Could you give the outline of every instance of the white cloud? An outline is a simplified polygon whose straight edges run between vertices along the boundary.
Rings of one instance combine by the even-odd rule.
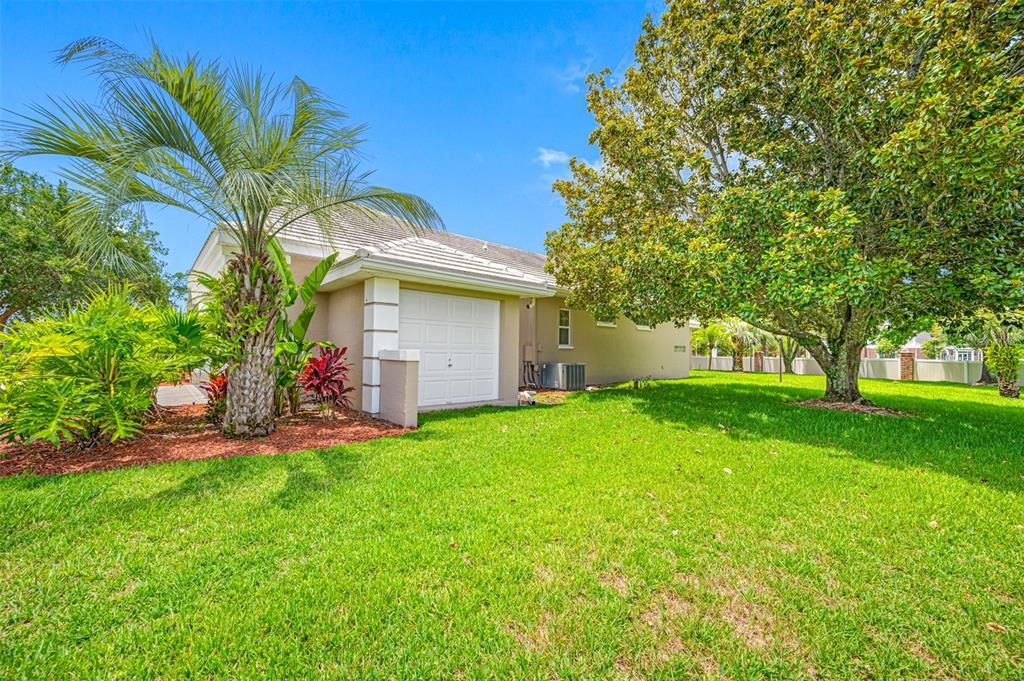
[[[556,165],[562,165],[567,164],[570,159],[570,155],[566,152],[558,150],[542,147],[537,148],[537,156],[534,160],[546,168]]]
[[[553,73],[555,81],[559,83],[563,91],[570,93],[577,93],[582,90],[586,76],[591,72],[591,65],[594,59],[592,55],[583,59],[569,63],[564,68]]]

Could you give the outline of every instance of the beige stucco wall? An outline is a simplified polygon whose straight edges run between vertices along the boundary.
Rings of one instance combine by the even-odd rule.
[[[363,282],[324,294],[316,294],[326,299],[326,304],[318,308],[313,320],[323,313],[324,317],[322,323],[323,335],[318,336],[313,334],[312,324],[308,338],[320,338],[331,342],[340,347],[348,347],[347,358],[351,367],[350,374],[351,384],[355,389],[349,396],[354,409],[361,409],[361,401],[363,341]]]
[[[328,307],[329,293],[316,293],[312,301],[317,307],[307,331],[307,339],[325,339],[328,332],[328,322],[329,314]],[[299,256],[292,256],[290,266],[297,285],[301,286],[306,276],[316,265],[320,260],[316,258],[311,258]],[[288,309],[289,319],[294,320],[304,307],[301,299]]]
[[[688,376],[690,368],[690,328],[665,323],[649,331],[640,331],[629,319],[619,318],[614,328],[598,326],[590,313],[571,309],[571,349],[561,349],[558,345],[558,311],[566,305],[562,297],[538,299],[532,309],[526,309],[526,300],[522,304],[522,318],[520,327],[523,334],[522,345],[529,347],[530,331],[534,332],[536,362],[577,362],[586,364],[586,380],[593,385],[625,381],[636,377],[679,378]]]

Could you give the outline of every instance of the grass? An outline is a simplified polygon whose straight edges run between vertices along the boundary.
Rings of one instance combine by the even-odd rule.
[[[638,391],[620,389],[573,395],[563,405],[429,414],[417,434],[291,455],[191,462],[56,478],[20,477],[0,480],[0,677],[259,677],[676,678],[687,676],[862,678],[1024,678],[1024,403],[999,399],[992,390],[949,385],[864,381],[865,394],[885,406],[917,414],[907,419],[828,412],[786,404],[820,395],[818,378],[697,372],[692,378]]]

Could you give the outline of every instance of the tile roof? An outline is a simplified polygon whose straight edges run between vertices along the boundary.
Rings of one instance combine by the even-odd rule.
[[[544,271],[545,257],[539,254],[444,231],[418,230],[402,220],[383,215],[354,210],[339,221],[326,233],[311,217],[290,224],[278,237],[340,252],[342,259],[354,255],[370,256],[376,259],[463,274],[516,281],[553,287],[555,279]]]

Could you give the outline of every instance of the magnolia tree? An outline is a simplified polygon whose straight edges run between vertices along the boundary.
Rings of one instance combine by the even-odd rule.
[[[571,161],[572,178],[555,184],[566,203],[568,222],[548,236],[549,266],[560,284],[573,290],[573,303],[605,317],[620,313],[645,323],[738,316],[763,329],[795,339],[818,361],[826,375],[826,400],[861,402],[857,378],[862,348],[883,324],[908,327],[923,314],[958,310],[982,300],[999,307],[1018,305],[1024,285],[1021,189],[1024,185],[1024,50],[1020,40],[1024,13],[1019,3],[966,1],[793,3],[789,0],[726,1],[679,0],[671,2],[658,23],[648,18],[636,47],[635,64],[617,81],[607,72],[589,77],[588,105],[598,124],[590,139],[601,151],[601,165]]]

